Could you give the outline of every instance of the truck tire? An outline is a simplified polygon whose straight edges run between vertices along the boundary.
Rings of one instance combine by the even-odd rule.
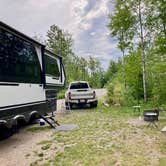
[[[97,107],[97,103],[95,101],[94,103],[90,103],[90,107],[92,108],[96,108]]]
[[[68,103],[66,102],[65,104],[66,110],[72,109],[73,105],[72,103]]]
[[[69,103],[70,110],[71,109],[73,108],[73,104],[71,103]]]

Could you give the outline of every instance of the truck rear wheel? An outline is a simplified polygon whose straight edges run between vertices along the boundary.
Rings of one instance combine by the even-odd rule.
[[[73,108],[73,104],[71,103],[67,103],[66,101],[65,106],[67,110],[68,110]]]
[[[94,103],[90,103],[90,107],[92,108],[96,108],[97,107],[97,103],[95,101]]]
[[[71,103],[69,103],[70,110],[71,109],[73,108],[73,104]]]

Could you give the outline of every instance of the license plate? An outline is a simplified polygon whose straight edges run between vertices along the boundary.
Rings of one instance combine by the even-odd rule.
[[[82,101],[82,103],[86,101],[84,100],[80,100],[81,103]]]

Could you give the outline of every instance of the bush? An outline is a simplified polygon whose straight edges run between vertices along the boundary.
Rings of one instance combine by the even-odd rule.
[[[107,102],[111,104],[113,104],[113,100],[114,96],[113,97],[114,93],[114,85],[111,83],[109,83],[109,85],[108,83],[106,87],[107,91]]]
[[[123,101],[122,105],[127,106],[131,106],[139,104],[137,103],[139,102],[135,100],[132,94],[133,94],[131,89],[128,89],[123,91],[123,95],[121,96],[123,96],[122,103]]]
[[[65,97],[65,90],[60,90],[57,95],[57,99],[64,99]]]
[[[131,88],[129,88],[125,89],[122,83],[116,82],[117,83],[112,84],[114,83],[108,83],[106,87],[107,89],[107,99],[108,103],[112,104],[113,105],[118,104],[116,105],[127,106],[131,106],[137,104],[138,104],[133,95],[133,92]]]

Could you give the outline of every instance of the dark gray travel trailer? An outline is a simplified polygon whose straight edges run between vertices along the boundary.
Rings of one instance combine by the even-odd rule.
[[[39,114],[44,115],[56,109],[56,96],[58,89],[63,87],[65,83],[65,75],[64,68],[62,62],[62,58],[45,49],[44,45],[36,41],[12,28],[4,23],[0,22],[0,135],[2,130],[9,129],[16,125],[20,122],[28,122],[30,121]]]

